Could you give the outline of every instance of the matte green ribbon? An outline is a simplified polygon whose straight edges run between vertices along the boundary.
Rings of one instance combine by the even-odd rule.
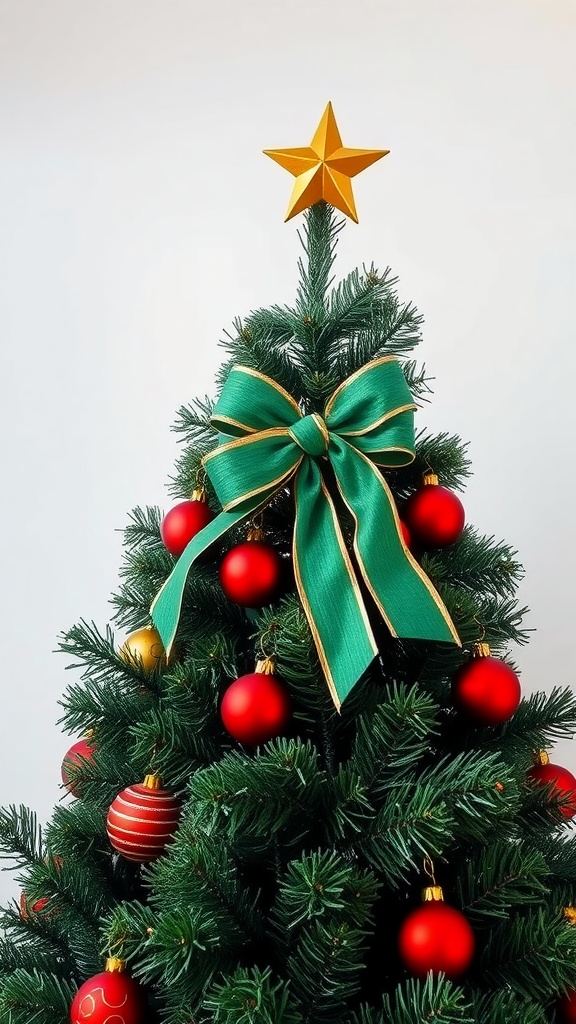
[[[414,458],[413,400],[400,365],[389,355],[366,364],[337,388],[321,414],[303,415],[295,400],[273,380],[252,369],[236,365],[231,371],[212,415],[212,425],[222,434],[218,448],[205,457],[205,467],[224,510],[188,544],[152,605],[152,618],[169,653],[176,633],[187,575],[195,559],[232,527],[264,507],[276,492],[293,480],[296,509],[293,542],[295,580],[334,702],[338,708],[378,652],[356,574],[344,541],[336,508],[322,474],[323,460],[329,460],[340,495],[355,521],[354,550],[358,569],[392,635],[461,644],[441,598],[404,543],[393,496],[378,467],[407,466]]]

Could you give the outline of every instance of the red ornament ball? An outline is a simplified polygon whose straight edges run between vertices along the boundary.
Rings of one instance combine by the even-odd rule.
[[[84,737],[72,745],[64,757],[61,768],[61,776],[63,784],[71,795],[78,797],[79,793],[78,786],[72,779],[69,772],[69,768],[81,767],[83,761],[91,762],[96,748],[90,738]]]
[[[402,513],[414,540],[424,547],[441,548],[454,543],[461,535],[465,522],[465,513],[464,508],[458,497],[450,490],[435,483],[425,483],[420,489],[410,496],[403,509]]]
[[[136,784],[128,787],[120,792],[110,806],[107,818],[107,827],[108,837],[113,848],[126,859],[141,863],[152,861],[161,855],[177,830],[181,809],[180,801],[168,790],[161,788],[161,783],[157,776],[147,776],[143,784]]]
[[[281,734],[286,730],[291,714],[291,704],[289,696],[283,684],[276,676],[262,672],[254,672],[238,678],[227,688],[221,703],[221,716],[225,728],[238,742],[251,746],[258,746]]]
[[[459,669],[452,680],[452,699],[456,708],[477,724],[487,726],[496,726],[509,720],[517,710],[521,697],[520,683],[515,672],[503,662],[488,655],[473,658]]]
[[[576,1024],[576,990],[572,990],[558,1001],[556,1019],[559,1024]]]
[[[40,914],[47,906],[51,902],[51,897],[42,897],[31,903],[26,893],[21,891],[19,903],[21,920],[27,921],[32,914]],[[51,859],[58,872],[60,870],[63,863],[62,857],[55,855]],[[59,910],[54,909],[43,916],[47,919]],[[50,858],[46,857],[44,862],[49,864]]]
[[[198,533],[215,517],[206,500],[192,499],[179,503],[166,514],[161,524],[160,530],[163,543],[171,555],[178,558],[193,538]]]
[[[475,940],[473,931],[466,917],[458,910],[440,900],[434,900],[423,904],[411,912],[401,926],[398,941],[400,956],[407,969],[415,976],[424,977],[430,970],[434,973],[444,972],[448,978],[453,979],[459,977],[470,967],[475,951]]]
[[[41,912],[46,907],[50,900],[50,897],[41,898],[30,905],[26,895],[23,891],[20,895],[19,907],[20,905],[20,915],[23,921],[27,921],[31,914],[36,914]]]
[[[107,970],[86,981],[76,993],[70,1009],[70,1024],[144,1024],[145,1002],[142,987],[132,978],[123,972]]]
[[[271,602],[281,590],[283,574],[281,557],[275,549],[263,541],[249,540],[233,548],[225,555],[220,567],[220,581],[223,590],[228,599],[240,605],[251,608],[258,608]]]
[[[543,785],[552,784],[554,797],[568,801],[559,809],[563,816],[568,819],[572,818],[576,813],[576,778],[570,771],[562,766],[554,764],[547,759],[546,763],[535,764],[527,773],[527,778],[535,783]]]

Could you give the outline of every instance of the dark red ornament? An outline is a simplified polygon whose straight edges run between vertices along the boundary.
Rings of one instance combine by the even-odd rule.
[[[413,540],[425,548],[442,548],[455,542],[462,533],[465,522],[465,510],[459,498],[450,490],[438,484],[438,477],[432,473],[426,473],[423,478],[423,486],[409,497],[402,511],[402,515],[411,533]]]
[[[263,541],[250,539],[233,548],[225,555],[220,567],[220,581],[223,590],[228,599],[240,605],[251,608],[259,608],[273,601],[281,591],[283,579],[282,559],[275,549]]]
[[[520,683],[515,672],[503,662],[491,656],[488,644],[482,642],[475,645],[472,659],[457,671],[452,680],[452,699],[456,708],[476,724],[487,726],[496,726],[509,720],[517,710],[521,697]]]
[[[527,779],[541,785],[553,784],[553,796],[567,801],[559,808],[563,816],[568,819],[572,818],[576,813],[576,778],[568,769],[550,762],[547,751],[541,750],[535,753],[535,764],[527,773]]]
[[[441,888],[434,886],[424,890],[424,903],[409,914],[401,926],[398,941],[399,954],[408,971],[418,977],[424,977],[430,970],[435,974],[443,971],[450,980],[461,976],[469,967],[474,956],[475,948],[474,932],[465,916],[457,909],[444,903]]]
[[[110,806],[107,818],[107,832],[111,845],[126,859],[141,863],[152,861],[161,855],[177,830],[181,809],[180,801],[168,790],[162,789],[160,777],[151,774],[146,776],[144,783],[130,786],[120,792]]]
[[[25,921],[29,920],[30,916],[34,914],[39,914],[47,907],[51,900],[51,897],[42,897],[31,903],[25,892],[21,892],[19,902],[20,914],[21,918]],[[60,856],[56,855],[51,858],[53,863],[58,871],[60,870],[63,860]],[[47,919],[58,912],[56,908],[43,916]],[[44,858],[45,863],[49,863],[49,857]]]
[[[225,728],[238,742],[251,746],[257,746],[285,732],[291,717],[291,703],[290,698],[282,682],[273,674],[274,664],[268,658],[257,664],[256,671],[238,678],[227,688],[221,703],[221,716]]]
[[[61,768],[61,777],[64,785],[70,794],[76,797],[80,795],[77,784],[72,779],[68,768],[81,767],[83,761],[92,762],[95,751],[95,747],[90,735],[79,740],[70,747],[63,760]]]
[[[144,1024],[146,1003],[142,987],[132,978],[124,972],[124,962],[110,957],[106,964],[106,970],[84,982],[74,997],[70,1010],[70,1024]]]
[[[50,897],[44,897],[30,904],[26,895],[23,891],[20,895],[19,907],[20,905],[20,916],[25,921],[29,920],[30,915],[40,913],[46,907],[50,900]]]
[[[174,507],[165,515],[160,528],[162,540],[169,553],[177,558],[181,555],[191,540],[214,518],[214,514],[207,503],[205,491],[200,489],[193,492],[192,499],[181,502]]]
[[[571,990],[558,1001],[556,1017],[558,1024],[576,1024],[576,990]]]

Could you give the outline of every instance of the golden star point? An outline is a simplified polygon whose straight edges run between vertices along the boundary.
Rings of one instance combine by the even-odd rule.
[[[358,222],[351,182],[351,178],[388,154],[389,150],[352,149],[343,146],[331,103],[328,103],[309,147],[267,150],[262,151],[296,177],[285,221],[320,201],[325,201]]]

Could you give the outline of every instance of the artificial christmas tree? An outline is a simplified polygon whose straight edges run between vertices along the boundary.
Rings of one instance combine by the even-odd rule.
[[[503,673],[481,671],[481,697],[465,671],[476,643],[487,643],[498,666],[510,663],[509,647],[527,639],[515,593],[522,571],[513,549],[467,524],[455,495],[470,471],[465,447],[456,435],[413,432],[414,403],[430,388],[424,371],[409,356],[420,339],[421,319],[412,305],[399,302],[395,278],[372,267],[330,286],[340,223],[333,207],[356,219],[350,177],[385,153],[344,148],[329,106],[309,148],[267,151],[296,177],[288,215],[306,211],[295,306],[258,310],[236,325],[215,406],[196,403],[180,410],[176,428],[186,441],[174,477],[174,497],[185,500],[205,471],[209,513],[201,530],[187,519],[166,544],[166,518],[156,508],[136,509],[126,530],[122,583],[114,599],[118,629],[130,632],[126,641],[83,621],[63,635],[61,649],[83,672],[62,697],[64,727],[75,738],[91,730],[91,755],[74,763],[73,799],[57,807],[43,835],[27,808],[8,808],[0,818],[2,850],[19,865],[28,914],[8,906],[1,915],[6,937],[0,944],[0,1024],[61,1024],[104,1012],[103,956],[128,967],[107,985],[130,989],[129,1020],[173,1024],[548,1024],[568,1018],[576,985],[576,930],[567,909],[576,901],[576,846],[569,832],[570,793],[559,787],[560,772],[534,775],[532,754],[576,729],[576,699],[561,688],[520,700],[513,676],[504,713],[493,691]],[[262,601],[239,603],[221,584],[221,568],[255,525],[280,572]],[[119,838],[149,833],[149,814],[138,815],[140,796],[159,826],[155,792],[168,802],[169,823],[143,858],[126,856]],[[424,537],[421,480],[433,471],[441,482],[440,512],[453,518]],[[422,906],[419,894],[434,861],[432,897]],[[146,775],[163,781],[164,790],[133,785]],[[255,659],[269,667],[254,674]]]

